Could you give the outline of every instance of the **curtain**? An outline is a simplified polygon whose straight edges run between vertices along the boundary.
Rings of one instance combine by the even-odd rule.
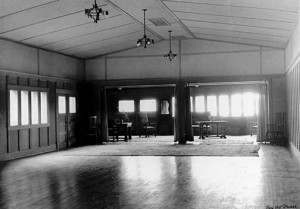
[[[259,109],[258,122],[258,126],[257,141],[260,142],[264,141],[265,139],[266,130],[266,126],[269,122],[269,104],[268,83],[264,83],[266,84],[260,84],[259,87]]]
[[[99,143],[107,142],[109,140],[108,131],[108,120],[107,107],[107,103],[106,88],[104,87],[102,88],[101,89],[101,107],[100,105],[101,111],[101,142]]]
[[[186,115],[185,113],[186,118],[185,129],[185,133],[186,141],[194,141],[193,131],[192,126],[192,122],[191,107],[190,92],[190,88],[187,84],[185,87],[185,105],[185,109]]]
[[[192,119],[190,107],[190,90],[189,86],[188,86],[182,82],[178,84],[177,83],[175,90],[175,122],[174,141],[179,141],[179,144],[186,144],[187,141],[193,141],[194,139],[192,131]]]

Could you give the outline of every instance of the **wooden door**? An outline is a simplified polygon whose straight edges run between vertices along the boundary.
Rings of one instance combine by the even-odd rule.
[[[64,149],[70,147],[74,145],[76,141],[76,132],[75,134],[76,126],[76,97],[69,93],[60,93],[58,94],[57,95],[57,111],[58,137],[58,143],[59,149]]]

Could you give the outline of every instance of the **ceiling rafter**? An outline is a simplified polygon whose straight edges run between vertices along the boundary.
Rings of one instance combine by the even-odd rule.
[[[119,7],[115,4],[113,3],[109,0],[103,0],[106,2],[116,9],[121,12],[125,15],[131,18],[137,23],[143,27],[144,27],[144,23],[142,22],[141,22],[125,11]],[[146,25],[146,29],[155,36],[162,40],[166,39],[165,38],[154,31],[148,27]]]

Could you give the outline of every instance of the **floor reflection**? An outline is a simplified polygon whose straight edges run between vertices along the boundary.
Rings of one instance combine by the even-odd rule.
[[[285,204],[300,206],[300,169],[299,162],[291,157],[285,148],[275,147],[264,147],[259,157],[178,157],[140,156],[129,157],[107,156],[67,156],[61,152],[12,161],[8,163],[0,163],[0,205],[2,209],[18,208],[16,209],[28,208],[32,209],[37,208],[49,209],[56,208],[88,208],[120,208],[124,209],[141,208],[216,208],[264,208],[268,205],[273,206]]]

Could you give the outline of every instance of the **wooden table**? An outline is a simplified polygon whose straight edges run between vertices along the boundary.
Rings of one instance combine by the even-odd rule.
[[[207,133],[209,133],[208,129],[209,129],[211,125],[216,125],[217,129],[217,131],[216,136],[222,138],[226,138],[226,125],[227,121],[196,121],[197,124],[199,124],[200,136],[198,137],[204,139],[206,135],[207,136],[210,135],[210,136],[212,135]]]
[[[123,122],[121,123],[115,123],[114,125],[116,128],[116,138],[118,142],[118,140],[120,135],[124,135],[124,140],[127,141],[132,139],[131,133],[132,123],[133,122]]]

